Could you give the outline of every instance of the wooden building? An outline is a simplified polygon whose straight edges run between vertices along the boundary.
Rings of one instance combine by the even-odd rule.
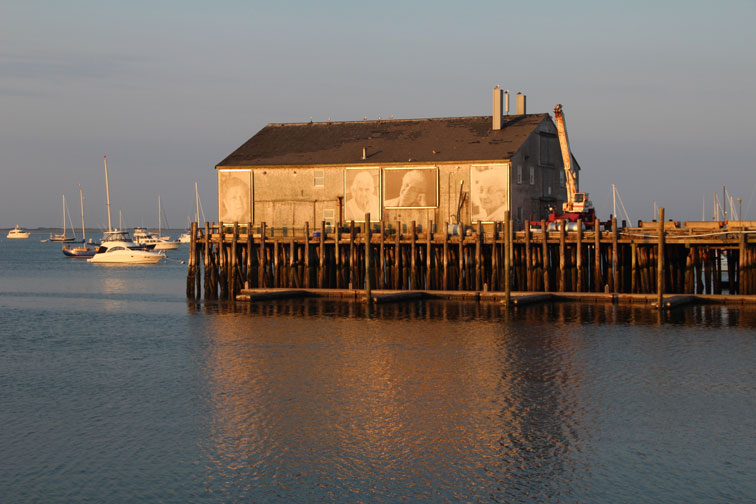
[[[418,222],[421,230],[424,223],[470,224],[503,221],[505,210],[510,210],[516,229],[521,229],[526,219],[539,220],[547,216],[550,207],[560,208],[566,197],[563,166],[555,125],[548,113],[526,114],[525,95],[518,93],[516,114],[507,115],[509,97],[498,86],[494,89],[492,116],[415,119],[387,119],[337,122],[268,124],[216,166],[218,179],[218,222],[259,225],[263,223],[284,235],[309,223],[316,229],[324,220],[328,229],[353,221],[362,223],[367,212],[375,223],[383,220],[389,229],[394,222]]]

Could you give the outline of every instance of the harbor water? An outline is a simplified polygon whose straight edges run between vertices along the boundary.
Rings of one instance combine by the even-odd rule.
[[[756,494],[756,308],[697,306],[660,313],[646,307],[563,303],[526,307],[507,313],[494,303],[430,301],[372,307],[343,301],[309,299],[255,304],[193,303],[185,300],[187,244],[168,254],[169,260],[154,266],[100,266],[62,256],[59,244],[39,242],[46,236],[34,234],[29,240],[0,240],[0,501],[6,503],[257,502],[614,502],[755,502]]]

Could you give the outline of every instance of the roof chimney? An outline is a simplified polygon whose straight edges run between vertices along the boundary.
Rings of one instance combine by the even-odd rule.
[[[505,114],[508,115],[509,115],[509,90],[506,90],[504,94],[505,98],[505,103],[504,101],[505,107]]]
[[[526,97],[527,96],[518,91],[516,98],[516,111],[517,115],[526,115]]]
[[[502,114],[502,91],[498,84],[493,91],[493,107],[492,120],[493,118],[492,127],[493,130],[501,130],[502,126],[503,119]]]

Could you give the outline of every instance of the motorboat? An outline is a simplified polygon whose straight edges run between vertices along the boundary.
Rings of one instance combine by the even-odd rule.
[[[17,225],[16,225],[14,229],[9,230],[8,235],[7,233],[6,238],[11,239],[26,239],[30,237],[30,233],[24,230]]]
[[[172,250],[177,249],[179,245],[179,241],[171,241],[169,236],[164,236],[154,235],[145,229],[140,227],[134,229],[133,237],[135,243],[145,248],[152,250]]]
[[[155,264],[166,257],[164,254],[143,249],[131,239],[128,232],[121,230],[115,229],[110,231],[106,231],[100,246],[92,257],[88,258],[88,262],[95,263],[122,264]]]

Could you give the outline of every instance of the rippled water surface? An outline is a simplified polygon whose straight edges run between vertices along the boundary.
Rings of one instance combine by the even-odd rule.
[[[168,254],[174,261],[148,267],[102,267],[63,257],[58,246],[32,239],[0,243],[0,502],[753,502],[756,498],[756,310],[697,306],[662,315],[645,308],[605,305],[553,304],[503,313],[497,305],[439,301],[368,308],[346,302],[304,300],[253,305],[193,304],[184,300],[186,248]]]

